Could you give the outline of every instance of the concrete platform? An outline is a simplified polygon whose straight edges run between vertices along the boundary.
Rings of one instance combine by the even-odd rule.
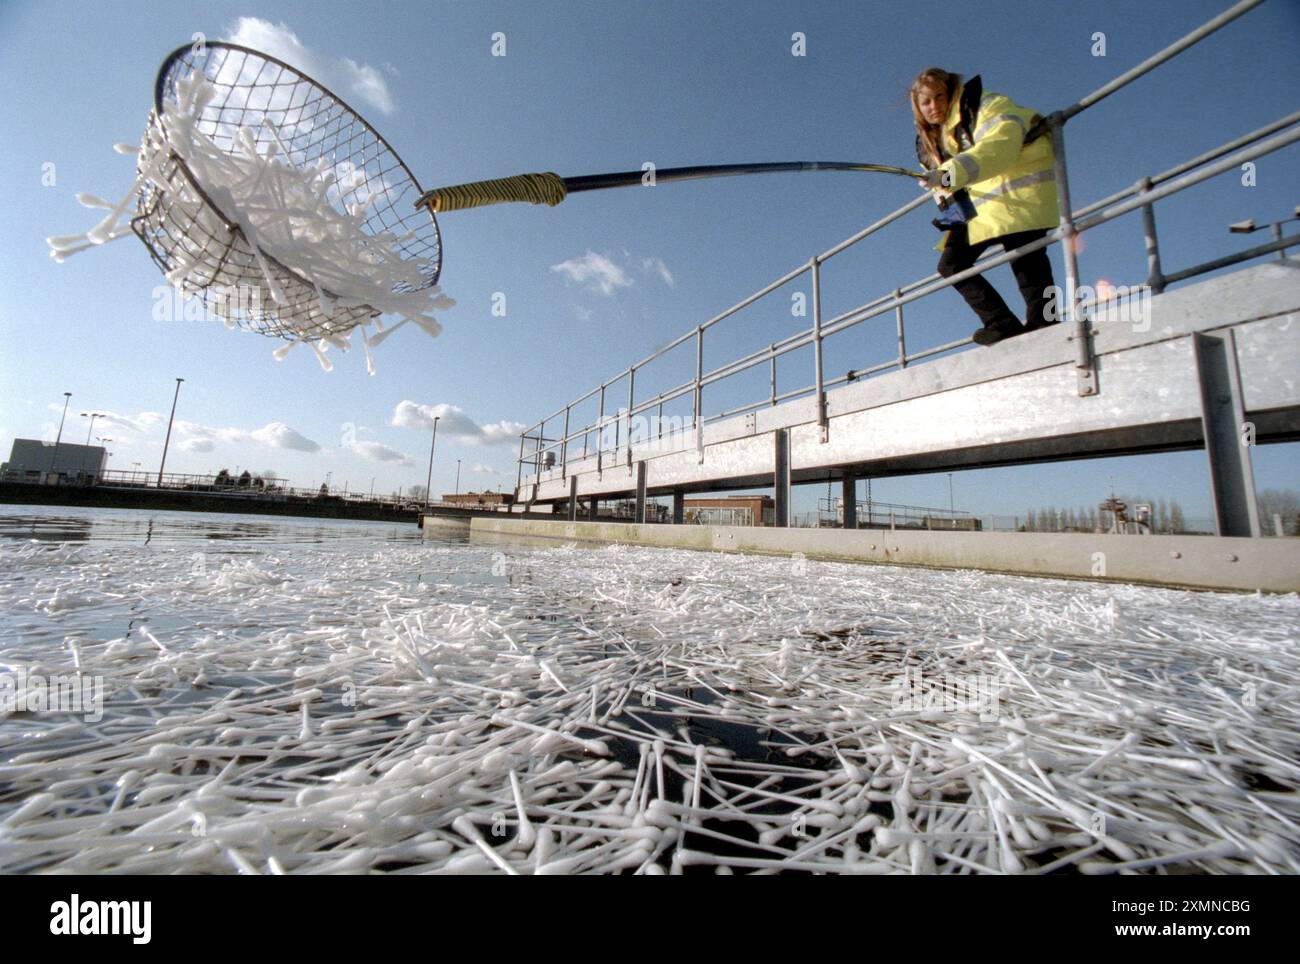
[[[478,518],[471,523],[471,539],[526,538],[792,556],[810,559],[985,570],[990,572],[1136,583],[1180,588],[1283,593],[1300,592],[1300,538],[1265,538],[1161,535],[1133,536],[1057,533],[934,532],[869,529],[808,529],[491,519]]]

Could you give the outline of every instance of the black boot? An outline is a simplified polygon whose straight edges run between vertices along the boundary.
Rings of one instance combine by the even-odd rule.
[[[1007,320],[983,327],[975,331],[972,336],[974,343],[983,346],[991,345],[1010,337],[1023,333],[1025,329],[1017,320]]]

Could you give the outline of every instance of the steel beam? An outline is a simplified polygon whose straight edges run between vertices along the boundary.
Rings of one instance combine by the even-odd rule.
[[[1202,425],[1210,474],[1212,498],[1217,535],[1259,537],[1261,533],[1250,452],[1254,442],[1254,427],[1246,422],[1234,331],[1228,328],[1219,335],[1196,333],[1192,338],[1202,405]]]
[[[774,526],[779,527],[790,527],[791,495],[790,437],[790,429],[778,429],[774,434],[774,493],[775,511]]]
[[[646,462],[642,460],[636,463],[635,523],[640,524],[646,523]]]
[[[857,476],[846,472],[842,480],[842,493],[841,500],[843,508],[843,516],[842,527],[846,529],[857,529],[856,493],[857,481]]]

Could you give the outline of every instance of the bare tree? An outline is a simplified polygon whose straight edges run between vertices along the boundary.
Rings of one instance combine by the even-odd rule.
[[[1175,534],[1183,534],[1185,530],[1185,526],[1183,510],[1177,500],[1170,499],[1170,531]]]
[[[1258,493],[1257,500],[1262,530],[1270,533],[1274,532],[1273,515],[1280,515],[1282,522],[1284,535],[1297,535],[1297,527],[1300,520],[1300,494],[1293,490],[1266,489]]]

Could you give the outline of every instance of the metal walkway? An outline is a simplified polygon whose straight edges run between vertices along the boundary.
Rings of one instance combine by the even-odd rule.
[[[1204,448],[1207,452],[1218,536],[1261,535],[1249,455],[1255,443],[1300,440],[1300,262],[1285,258],[1286,247],[1300,247],[1300,237],[1282,237],[1279,227],[1270,243],[1168,274],[1161,262],[1154,207],[1157,201],[1300,141],[1300,111],[1080,209],[1070,206],[1064,122],[1260,3],[1246,0],[1074,105],[1047,118],[1056,151],[1056,185],[1063,223],[1040,242],[982,259],[974,268],[947,279],[931,275],[830,319],[821,316],[820,265],[928,202],[924,194],[594,388],[521,434],[516,499],[525,503],[568,504],[569,519],[578,518],[580,502],[634,496],[642,522],[646,497],[674,495],[674,521],[681,521],[685,493],[773,486],[777,525],[789,525],[792,484],[842,480],[845,506],[853,506],[855,479],[1102,456]],[[969,339],[908,353],[903,306],[1036,249],[1061,241],[1066,270],[1060,324],[975,351],[951,354]],[[703,368],[705,334],[715,326],[806,273],[811,283],[812,327],[709,372]],[[1079,289],[1074,235],[1135,211],[1141,215],[1146,239],[1148,283],[1124,297],[1090,296]],[[895,315],[898,358],[833,379],[823,373],[823,343],[838,335],[888,313]],[[769,397],[727,411],[707,413],[702,400],[705,388],[760,366],[771,368]],[[637,371],[694,340],[695,376],[671,390],[637,400]],[[784,355],[812,346],[812,384],[777,395],[777,364]],[[1167,291],[1170,285],[1270,254],[1279,259]],[[670,426],[663,419],[664,406],[679,398],[693,400],[693,415]],[[578,411],[599,401],[594,421],[574,427]],[[843,525],[857,525],[850,510]]]
[[[983,351],[966,353],[840,387],[826,394],[827,423],[824,438],[812,398],[799,399],[676,434],[623,445],[615,451],[574,459],[527,480],[520,498],[531,501],[649,496],[776,485],[781,516],[781,472],[792,483],[885,476],[1093,456],[1203,448],[1207,437],[1223,536],[1259,534],[1253,508],[1249,443],[1300,439],[1300,260],[1254,267],[1150,299],[1150,331],[1135,331],[1130,323],[1096,324],[1093,333],[1097,392],[1078,395],[1072,339],[1064,325],[1026,334]]]

